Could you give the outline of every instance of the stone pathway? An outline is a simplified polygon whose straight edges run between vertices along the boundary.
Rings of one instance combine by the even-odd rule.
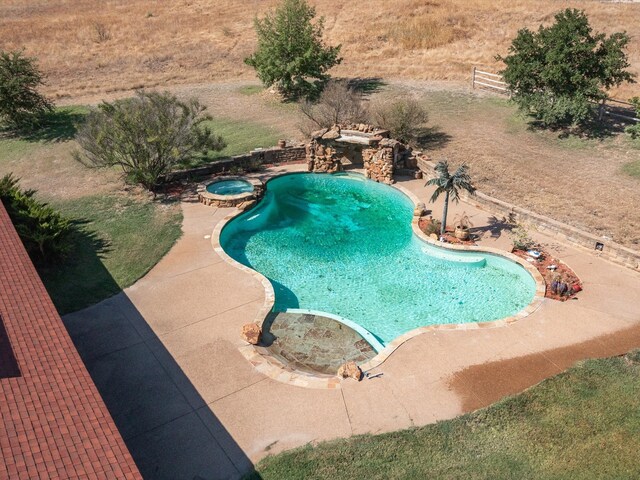
[[[563,370],[579,359],[619,354],[640,343],[640,275],[599,258],[586,251],[570,248],[544,236],[537,237],[550,252],[569,264],[583,281],[585,290],[574,300],[562,303],[546,299],[535,313],[507,327],[435,332],[416,336],[399,347],[386,361],[372,372],[382,374],[372,379],[343,381],[340,389],[308,389],[285,384],[258,373],[239,351],[241,325],[252,321],[264,302],[264,288],[253,276],[226,263],[212,249],[210,235],[215,225],[231,211],[184,201],[183,237],[152,271],[124,292],[85,310],[66,316],[64,321],[144,477],[153,479],[238,478],[263,456],[313,442],[363,433],[380,433],[443,420],[491,403],[505,395],[515,393]],[[476,227],[497,224],[488,213],[463,203],[450,207],[450,216],[465,210]],[[503,229],[486,229],[480,244],[508,250],[510,242]],[[420,179],[401,183],[426,202],[432,193]],[[267,176],[304,167],[296,166],[268,171]],[[437,217],[442,210],[442,202],[432,206]]]

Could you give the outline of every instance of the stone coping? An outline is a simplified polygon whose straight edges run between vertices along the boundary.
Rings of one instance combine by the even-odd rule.
[[[378,367],[401,345],[417,335],[438,330],[465,330],[500,327],[509,325],[529,315],[539,308],[545,298],[546,286],[544,279],[538,270],[527,262],[514,254],[495,248],[441,243],[430,238],[419,229],[418,224],[419,217],[414,216],[412,222],[412,231],[421,240],[441,248],[455,250],[463,250],[500,256],[520,265],[530,273],[536,283],[536,291],[533,299],[527,307],[512,316],[492,321],[455,324],[442,324],[419,327],[403,334],[388,344],[370,361],[359,366],[364,373]],[[341,381],[338,377],[319,374],[312,374],[293,370],[260,348],[249,344],[244,344],[238,348],[245,358],[259,371],[271,379],[293,385],[310,388],[341,389]],[[227,254],[220,245],[220,235],[225,225],[244,211],[236,208],[216,225],[211,236],[211,242],[215,251],[227,263],[251,275],[263,285],[265,292],[265,301],[253,320],[261,325],[272,310],[275,303],[275,292],[269,280],[262,274],[238,262]],[[416,195],[402,186],[395,184],[390,185],[406,195],[415,205],[422,203]],[[298,173],[287,172],[270,178],[269,181],[284,175],[293,175]]]
[[[197,190],[198,197],[203,204],[224,206],[224,204],[231,206],[235,206],[245,201],[250,200],[259,196],[264,185],[262,181],[256,178],[240,176],[220,176],[214,178],[210,181],[198,185]],[[252,185],[253,189],[249,192],[244,192],[233,195],[215,194],[208,191],[207,186],[224,181],[229,181],[231,180],[237,180],[246,182]]]

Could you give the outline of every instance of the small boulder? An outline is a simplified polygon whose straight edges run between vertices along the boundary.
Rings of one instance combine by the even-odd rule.
[[[322,139],[327,140],[333,140],[339,138],[341,134],[339,130],[337,129],[332,129],[322,135]]]
[[[312,138],[313,139],[317,139],[322,138],[323,135],[329,131],[328,127],[320,130],[312,132],[311,136]]]
[[[420,202],[416,204],[413,215],[419,217],[423,215],[426,207],[424,203]]]
[[[250,344],[255,345],[259,344],[260,342],[262,331],[261,326],[256,323],[250,323],[243,326],[241,335],[243,340]]]
[[[363,373],[359,366],[355,362],[351,361],[340,366],[337,373],[338,377],[345,379],[348,378],[352,378],[359,381],[363,378]]]

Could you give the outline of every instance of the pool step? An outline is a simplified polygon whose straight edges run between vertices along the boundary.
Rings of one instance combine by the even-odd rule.
[[[422,248],[423,253],[432,257],[451,262],[464,266],[480,268],[486,266],[486,260],[483,256],[470,255],[466,255],[449,252],[439,248],[425,245]]]

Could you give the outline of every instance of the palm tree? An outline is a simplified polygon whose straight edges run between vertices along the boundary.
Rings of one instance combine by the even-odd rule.
[[[468,166],[463,164],[452,174],[450,174],[447,160],[442,160],[436,165],[435,170],[438,176],[427,181],[426,185],[434,185],[437,187],[429,201],[434,203],[442,193],[446,193],[440,235],[444,235],[448,209],[449,199],[459,202],[459,189],[465,190],[474,196],[476,188],[472,185],[468,170]]]

